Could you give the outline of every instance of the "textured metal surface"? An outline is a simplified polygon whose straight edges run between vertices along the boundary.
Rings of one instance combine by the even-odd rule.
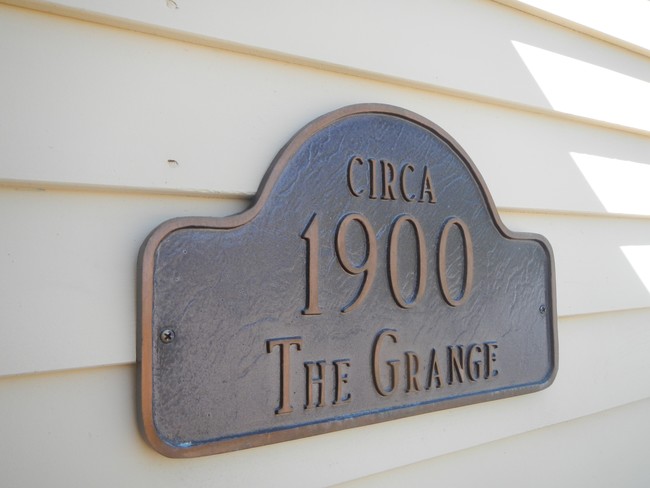
[[[179,457],[203,455],[266,444],[441,409],[531,392],[548,386],[555,376],[557,361],[553,261],[551,248],[542,236],[510,233],[501,223],[483,181],[466,154],[446,133],[425,119],[401,109],[380,105],[346,107],[316,120],[299,132],[276,158],[262,184],[254,205],[247,212],[227,218],[175,219],[153,231],[141,252],[139,363],[141,423],[145,438],[164,455]]]

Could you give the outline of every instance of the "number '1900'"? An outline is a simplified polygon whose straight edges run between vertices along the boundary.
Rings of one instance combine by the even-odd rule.
[[[427,245],[422,227],[414,215],[402,214],[394,218],[390,227],[387,253],[383,253],[387,260],[387,273],[389,288],[396,305],[404,309],[413,307],[420,302],[426,290],[428,274]],[[353,276],[362,275],[361,286],[349,302],[340,309],[342,313],[351,312],[364,302],[371,290],[377,274],[378,246],[376,235],[370,221],[361,213],[348,213],[340,219],[335,232],[335,250],[338,261],[343,270]],[[453,307],[460,306],[466,302],[471,292],[473,284],[473,248],[471,235],[468,227],[464,221],[457,217],[451,217],[444,222],[440,233],[437,251],[437,277],[442,295],[446,302]],[[318,315],[322,313],[319,303],[319,257],[320,251],[318,214],[313,214],[301,236],[306,242],[307,249],[306,260],[307,285],[305,308],[301,311],[305,315]],[[411,226],[415,236],[418,260],[413,291],[407,298],[401,293],[398,252],[401,230],[406,224]],[[463,242],[464,274],[462,287],[455,297],[449,286],[447,263],[447,250],[450,231],[454,226],[458,228]],[[354,264],[345,247],[351,225],[359,225],[365,236],[365,256],[359,264]]]

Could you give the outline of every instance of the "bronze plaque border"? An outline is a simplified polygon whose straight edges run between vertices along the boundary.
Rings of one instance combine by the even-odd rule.
[[[241,213],[226,217],[198,217],[176,218],[163,223],[148,236],[140,250],[138,264],[137,312],[138,316],[137,339],[137,397],[140,429],[145,439],[152,447],[165,456],[176,458],[187,458],[221,453],[276,443],[435,411],[530,393],[544,389],[554,381],[558,368],[558,351],[555,270],[552,248],[545,237],[531,233],[515,233],[506,228],[499,216],[492,198],[482,177],[469,156],[448,133],[424,117],[402,108],[383,104],[358,104],[341,108],[315,119],[298,132],[280,151],[271,164],[260,185],[251,207]],[[152,388],[152,345],[153,277],[155,253],[159,245],[167,235],[180,229],[232,229],[243,225],[252,220],[264,206],[273,187],[288,162],[295,153],[311,136],[338,120],[357,114],[383,114],[395,116],[415,123],[442,139],[462,160],[478,184],[488,206],[488,211],[502,235],[510,240],[533,240],[541,243],[549,258],[550,272],[547,281],[550,299],[545,308],[551,322],[552,347],[552,372],[541,382],[444,400],[429,404],[397,409],[366,415],[340,419],[330,422],[299,426],[240,438],[183,447],[177,447],[166,443],[158,436],[153,419]]]

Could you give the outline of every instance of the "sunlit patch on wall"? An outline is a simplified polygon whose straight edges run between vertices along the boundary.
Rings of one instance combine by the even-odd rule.
[[[608,212],[639,215],[650,215],[650,164],[615,159],[592,155],[571,152],[571,156],[594,192]]]
[[[618,72],[580,60],[516,41],[512,41],[515,48],[551,106],[555,110],[566,113],[595,119],[620,125],[650,130],[650,83]]]
[[[622,251],[632,267],[639,277],[650,294],[650,245],[631,245],[629,246],[621,246]]]

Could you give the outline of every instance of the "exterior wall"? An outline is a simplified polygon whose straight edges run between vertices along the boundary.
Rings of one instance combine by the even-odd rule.
[[[627,37],[559,10],[542,11],[538,1],[501,1],[373,2],[237,2],[33,0],[0,5],[0,87],[0,329],[0,478],[5,486],[126,486],[204,486],[387,486],[407,482],[416,486],[529,485],[645,486],[649,485],[650,337],[650,42],[638,36]],[[206,458],[171,461],[146,446],[137,429],[135,399],[135,279],[138,248],[150,231],[166,219],[179,216],[226,216],[245,209],[274,155],[299,128],[318,116],[342,106],[362,102],[390,103],[415,111],[441,126],[462,145],[483,175],[505,224],[512,230],[541,233],[549,239],[555,251],[558,297],[560,368],[555,384],[543,392]]]

